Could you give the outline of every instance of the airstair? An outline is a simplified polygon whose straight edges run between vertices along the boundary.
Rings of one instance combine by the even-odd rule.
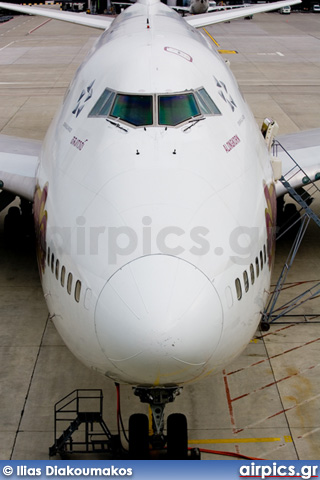
[[[297,203],[300,208],[295,218],[289,218],[285,227],[278,236],[277,240],[295,226],[298,227],[294,241],[286,261],[279,276],[275,287],[270,296],[269,301],[263,313],[262,317],[261,326],[262,330],[268,330],[271,322],[284,323],[293,323],[296,317],[303,318],[306,323],[319,323],[320,314],[307,314],[305,313],[297,315],[292,314],[293,310],[304,305],[308,300],[313,299],[320,295],[320,282],[317,281],[305,291],[296,296],[280,306],[278,306],[279,297],[286,283],[287,276],[292,266],[309,224],[312,219],[319,228],[320,226],[320,219],[317,215],[310,207],[314,197],[320,193],[320,188],[315,182],[320,179],[316,176],[312,182],[306,173],[283,146],[277,141],[273,141],[273,151],[274,157],[277,157],[280,149],[290,157],[292,166],[288,172],[281,176],[279,180],[291,197]],[[296,189],[293,186],[297,177],[302,178],[303,188]],[[286,321],[288,317],[292,318],[290,322]]]
[[[54,443],[49,449],[49,454],[51,457],[59,454],[63,458],[74,456],[74,454],[113,454],[119,451],[120,445],[120,440],[119,435],[112,435],[109,429],[105,423],[102,416],[103,410],[103,394],[101,389],[77,389],[57,402],[54,407]]]

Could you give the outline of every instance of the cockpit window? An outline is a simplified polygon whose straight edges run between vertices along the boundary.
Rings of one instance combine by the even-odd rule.
[[[145,126],[153,124],[153,97],[145,95],[137,95],[117,94],[116,98],[110,113],[110,116],[126,122],[135,126]]]
[[[100,116],[106,116],[108,115],[115,96],[115,92],[113,92],[107,89],[105,89],[103,93],[89,114],[89,117]]]
[[[153,125],[153,97],[150,95],[143,95],[117,94],[115,92],[105,89],[103,93],[89,114],[89,117],[105,117],[110,116],[136,126]]]
[[[156,125],[170,126],[173,127],[199,116],[216,115],[221,115],[220,111],[207,92],[204,88],[198,88],[200,89],[187,92],[171,94],[162,94],[144,95],[120,93],[107,89],[106,88],[90,112],[88,117],[111,117],[137,127]],[[154,120],[154,114],[158,120]]]
[[[200,106],[201,111],[203,114],[220,115],[221,113],[220,111],[213,101],[204,88],[202,88],[197,91],[196,92],[196,96]]]
[[[160,95],[158,98],[158,108],[159,110],[158,115],[159,125],[175,126],[193,117],[200,115],[200,110],[197,104],[193,93],[185,93],[187,94],[164,95]]]

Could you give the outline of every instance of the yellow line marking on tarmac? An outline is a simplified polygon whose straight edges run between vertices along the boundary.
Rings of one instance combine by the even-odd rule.
[[[204,31],[215,44],[215,45],[219,47],[220,45],[218,43],[204,27],[203,29]]]
[[[218,52],[221,54],[238,54],[238,52],[234,50],[223,50],[219,49]]]
[[[268,437],[264,438],[249,438],[227,439],[207,439],[193,440],[193,439],[188,441],[189,444],[229,444],[250,443],[257,443],[274,442],[281,441],[281,437]],[[284,437],[285,439],[289,437]]]
[[[209,37],[217,47],[221,46],[219,44],[206,29],[207,28],[203,28],[203,30]],[[221,54],[237,54],[238,52],[234,50],[226,50],[222,49],[217,51]]]

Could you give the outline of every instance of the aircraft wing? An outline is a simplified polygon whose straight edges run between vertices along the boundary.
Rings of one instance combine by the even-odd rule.
[[[261,4],[257,5],[245,6],[242,8],[238,8],[234,9],[196,15],[197,16],[184,17],[188,24],[196,28],[218,23],[229,21],[233,19],[249,16],[257,13],[261,13],[274,10],[277,10],[285,6],[287,6],[301,3],[301,0],[287,0],[283,1],[278,1],[271,3]]]
[[[308,183],[308,178],[312,181],[316,180],[320,180],[320,128],[276,137],[280,143],[290,155],[290,156],[280,147],[278,149],[278,155],[282,162],[282,173],[286,177],[293,188],[306,187]],[[278,197],[287,192],[286,190],[279,180],[276,184],[276,191]],[[291,156],[298,164],[301,169],[300,171],[289,157]]]
[[[180,12],[190,13],[190,6],[173,6],[175,5],[169,7],[178,12],[182,11]]]
[[[39,7],[19,5],[8,3],[0,2],[0,8],[8,9],[9,10],[32,15],[37,15],[67,22],[104,30],[107,30],[115,18],[111,18],[102,16],[94,16],[83,13],[63,12],[65,11],[56,10],[49,7]]]
[[[36,174],[39,163],[39,157],[41,146],[41,141],[24,139],[4,135],[0,135],[0,188],[32,201],[33,200],[36,184]]]

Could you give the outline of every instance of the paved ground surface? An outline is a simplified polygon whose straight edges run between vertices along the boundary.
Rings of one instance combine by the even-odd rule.
[[[301,315],[298,324],[274,325],[265,335],[259,332],[242,355],[220,375],[184,389],[183,393],[166,412],[181,411],[188,415],[190,445],[214,450],[236,452],[251,456],[269,459],[320,459],[320,385],[319,381],[320,351],[320,324],[305,324]],[[102,388],[105,396],[104,416],[111,429],[115,430],[116,397],[113,383],[82,366],[65,347],[48,319],[33,252],[28,246],[17,250],[5,244],[0,236],[0,459],[48,459],[48,446],[53,443],[53,404],[76,388]],[[206,29],[224,49],[237,50],[239,54],[225,55],[259,123],[268,115],[278,120],[281,134],[320,126],[320,14],[292,14],[288,16],[271,13],[256,16],[252,21],[240,20]],[[92,29],[50,21],[41,26],[43,19],[22,16],[0,25],[0,133],[42,139],[74,73],[99,33]],[[320,247],[318,226],[310,225],[293,270],[288,277],[289,282],[316,280],[320,278]],[[122,387],[122,410],[125,426],[131,413],[145,410],[128,387]],[[275,273],[275,279],[288,253],[289,241],[283,241],[278,246]],[[320,300],[316,299],[304,308],[306,313],[320,313]],[[203,459],[220,459],[225,457],[205,453]],[[314,209],[320,214],[320,199],[314,202]],[[286,299],[292,294],[289,288],[283,295]],[[298,291],[306,285],[297,285]]]

